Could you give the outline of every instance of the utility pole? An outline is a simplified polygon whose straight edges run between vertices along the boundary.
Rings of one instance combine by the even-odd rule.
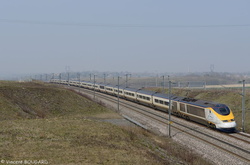
[[[79,89],[80,87],[81,83],[80,85],[81,79],[81,73],[79,71],[78,75],[79,81]]]
[[[128,87],[128,76],[130,75],[131,78],[131,74],[127,74],[125,75],[126,77],[126,87]]]
[[[95,81],[96,75],[94,75],[94,100],[95,98]]]
[[[165,78],[164,80],[165,76],[162,76],[163,80],[163,83],[162,90],[164,94],[165,84]]]
[[[158,87],[158,73],[156,76],[156,81],[155,79],[156,85],[154,86]]]
[[[69,81],[70,79],[69,76],[69,71],[68,73],[68,86],[70,86],[69,82],[70,83]]]
[[[117,102],[117,109],[119,113],[119,98],[120,100],[119,96],[120,98],[119,93],[120,81],[120,77],[118,75],[118,89]]]
[[[106,84],[106,74],[104,72],[104,84]]]
[[[59,82],[61,83],[62,74],[60,72],[59,77]]]
[[[171,103],[172,105],[171,96],[171,83],[172,83],[169,79],[169,89],[168,93],[169,99],[169,109],[168,114],[169,112],[169,120],[168,118],[169,122],[169,126],[168,124],[169,128],[169,136],[171,139],[171,123],[172,125],[171,118],[171,113],[172,107]]]
[[[242,132],[245,132],[245,80],[241,80],[243,81],[239,81],[243,84],[242,91]]]
[[[78,92],[80,93],[81,81],[81,73],[79,71],[78,75],[79,79],[79,88]]]

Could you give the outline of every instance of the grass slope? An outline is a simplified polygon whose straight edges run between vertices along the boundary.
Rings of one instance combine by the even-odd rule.
[[[49,84],[37,83],[32,83],[0,82],[0,160],[8,164],[12,161],[30,161],[30,164],[37,164],[36,161],[43,161],[49,164],[210,164],[191,152],[174,143],[169,139],[157,136],[138,128],[117,126],[101,121],[101,119],[110,118],[120,118],[120,116],[108,109],[81,96],[74,92]]]

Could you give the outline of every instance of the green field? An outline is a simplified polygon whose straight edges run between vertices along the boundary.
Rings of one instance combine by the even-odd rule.
[[[1,164],[13,164],[28,163],[33,164],[37,163],[60,164],[138,164],[210,164],[192,152],[182,147],[166,137],[158,136],[136,127],[114,125],[107,122],[103,122],[104,119],[122,119],[119,115],[106,108],[101,103],[96,103],[72,91],[67,90],[51,84],[35,82],[21,83],[5,81],[0,81],[0,158]]]

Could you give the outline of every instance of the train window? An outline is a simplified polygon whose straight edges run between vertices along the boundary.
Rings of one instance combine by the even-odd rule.
[[[158,103],[160,101],[157,99],[155,99],[155,102]]]
[[[164,101],[165,106],[166,105],[169,105],[169,102]]]
[[[191,105],[187,105],[187,111],[188,113],[196,115],[201,117],[205,117],[205,112],[203,108],[195,107]]]
[[[224,115],[229,115],[230,114],[230,110],[226,105],[222,104],[219,104],[214,107],[213,108],[216,112],[220,114],[226,116]]]
[[[219,112],[223,115],[228,115],[230,112],[228,108],[226,107],[224,108],[219,108]]]
[[[160,104],[163,104],[163,102],[164,101],[160,100]]]

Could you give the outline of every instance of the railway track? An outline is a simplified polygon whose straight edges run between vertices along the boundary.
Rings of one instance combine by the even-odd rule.
[[[225,134],[223,135],[231,137],[240,141],[242,141],[249,145],[250,145],[250,137],[246,135],[244,135],[240,133],[234,133],[232,134]]]
[[[250,142],[250,134],[247,134],[242,132],[238,132],[237,135],[239,135],[241,137],[248,139]]]
[[[173,116],[171,121],[174,124],[171,124],[172,132],[172,137],[176,139],[181,137],[184,135],[190,138],[190,141],[199,141],[199,144],[203,143],[210,149],[211,149],[214,153],[216,149],[216,153],[221,153],[221,157],[234,157],[234,161],[238,164],[250,164],[250,137],[246,135],[238,133],[231,134],[227,134],[216,131],[195,123],[189,122],[183,119],[178,118]],[[155,123],[161,127],[165,128],[165,132],[161,132],[167,136],[167,128],[169,125],[168,114],[160,111],[156,111],[151,108],[124,100],[120,98],[120,103],[121,109],[120,113],[123,113],[127,115],[125,109],[132,111],[138,115],[141,116],[151,123]],[[101,93],[95,92],[95,97],[100,99],[104,99],[115,104],[117,103],[117,98]],[[85,91],[83,93],[87,93],[93,96],[93,91],[85,89],[80,89]],[[141,122],[145,124],[150,124],[144,121],[140,121],[139,117],[135,118],[136,121]],[[78,91],[79,91],[79,88],[71,87]],[[205,154],[211,155],[211,152]],[[232,161],[228,161],[233,165]]]

